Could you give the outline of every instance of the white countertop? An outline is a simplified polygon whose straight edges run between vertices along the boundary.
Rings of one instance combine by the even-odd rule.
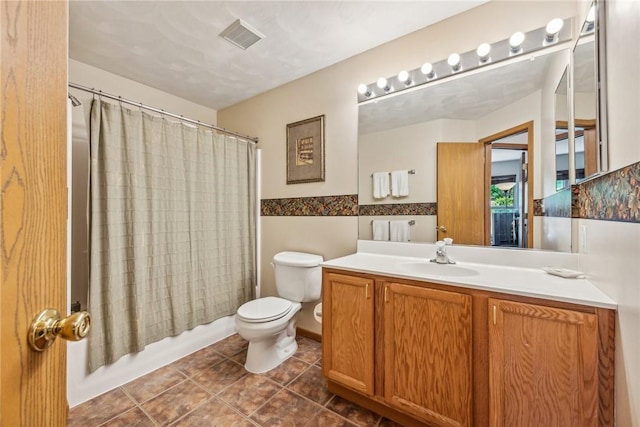
[[[516,295],[539,298],[610,309],[616,309],[618,305],[587,279],[569,279],[547,274],[540,268],[525,267],[460,261],[456,258],[456,267],[474,270],[478,274],[471,276],[448,276],[407,271],[402,269],[401,263],[429,263],[428,257],[421,256],[417,257],[363,252],[359,252],[354,254],[324,262],[323,267],[402,278],[427,281],[434,283],[498,292]],[[511,265],[517,265],[516,261]]]

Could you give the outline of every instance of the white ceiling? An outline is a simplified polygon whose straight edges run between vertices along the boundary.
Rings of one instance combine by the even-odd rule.
[[[420,1],[71,1],[69,6],[70,24],[69,54],[71,58],[214,109],[221,109],[304,76],[399,37],[481,4],[487,0],[424,0]],[[241,49],[217,36],[238,17],[267,36],[246,50]]]

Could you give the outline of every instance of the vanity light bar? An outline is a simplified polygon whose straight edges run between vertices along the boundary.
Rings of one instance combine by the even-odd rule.
[[[544,48],[571,40],[572,36],[572,18],[561,20],[556,18],[546,26],[527,32],[519,32],[506,39],[491,44],[483,43],[475,50],[466,52],[461,54],[453,53],[446,59],[431,63],[426,63],[420,68],[408,71],[403,71],[396,76],[386,78],[382,77],[376,82],[367,85],[361,84],[358,88],[358,99],[359,103],[397,93],[401,91],[482,67],[489,64],[493,64],[526,54],[538,51]],[[558,29],[555,35],[549,32]]]

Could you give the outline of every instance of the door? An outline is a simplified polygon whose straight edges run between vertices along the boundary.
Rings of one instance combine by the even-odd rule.
[[[469,143],[446,143],[438,142],[437,147],[437,241],[447,237],[453,238],[454,243],[460,244],[485,245],[485,193],[484,184],[485,172],[484,145],[477,142]]]
[[[374,391],[374,279],[331,273],[326,273],[324,277],[323,290],[323,320],[322,325],[323,331],[323,369],[326,377],[352,389],[372,396]]]
[[[495,156],[486,162],[485,180],[487,201],[485,215],[486,244],[495,244],[500,239],[491,239],[492,222],[503,218],[495,218],[490,195],[494,181],[498,183],[502,182],[506,184],[505,177],[516,175],[520,177],[517,194],[522,208],[513,222],[518,224],[518,246],[522,247],[533,248],[533,208],[534,180],[533,169],[534,149],[533,144],[534,138],[534,122],[530,121],[483,138],[478,141],[487,147],[487,154],[493,151],[505,153],[510,149],[513,153],[513,157],[504,154],[500,160]],[[522,160],[519,166],[515,171],[509,164],[511,160],[515,160],[516,157]],[[509,241],[506,245],[512,245]]]
[[[598,381],[597,316],[593,314],[502,300],[489,299],[489,335],[490,425],[496,427],[523,426],[574,427],[598,425]]]
[[[65,426],[67,413],[66,392],[66,343],[60,340],[39,354],[28,347],[27,332],[32,319],[42,310],[49,307],[65,312],[67,304],[66,291],[66,225],[67,213],[66,170],[67,28],[67,3],[63,1],[41,2],[3,1],[0,8],[1,66],[0,96],[2,100],[0,164],[2,182],[1,205],[2,238],[0,367],[0,423],[3,427],[18,426]]]
[[[460,427],[472,425],[472,329],[471,296],[463,294],[395,283],[384,283],[384,391],[385,400],[394,407],[414,415],[434,426]]]

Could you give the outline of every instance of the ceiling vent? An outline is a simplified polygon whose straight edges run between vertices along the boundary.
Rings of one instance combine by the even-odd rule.
[[[246,50],[246,49],[265,37],[264,35],[240,19],[236,20],[219,35],[228,41],[241,48]]]

